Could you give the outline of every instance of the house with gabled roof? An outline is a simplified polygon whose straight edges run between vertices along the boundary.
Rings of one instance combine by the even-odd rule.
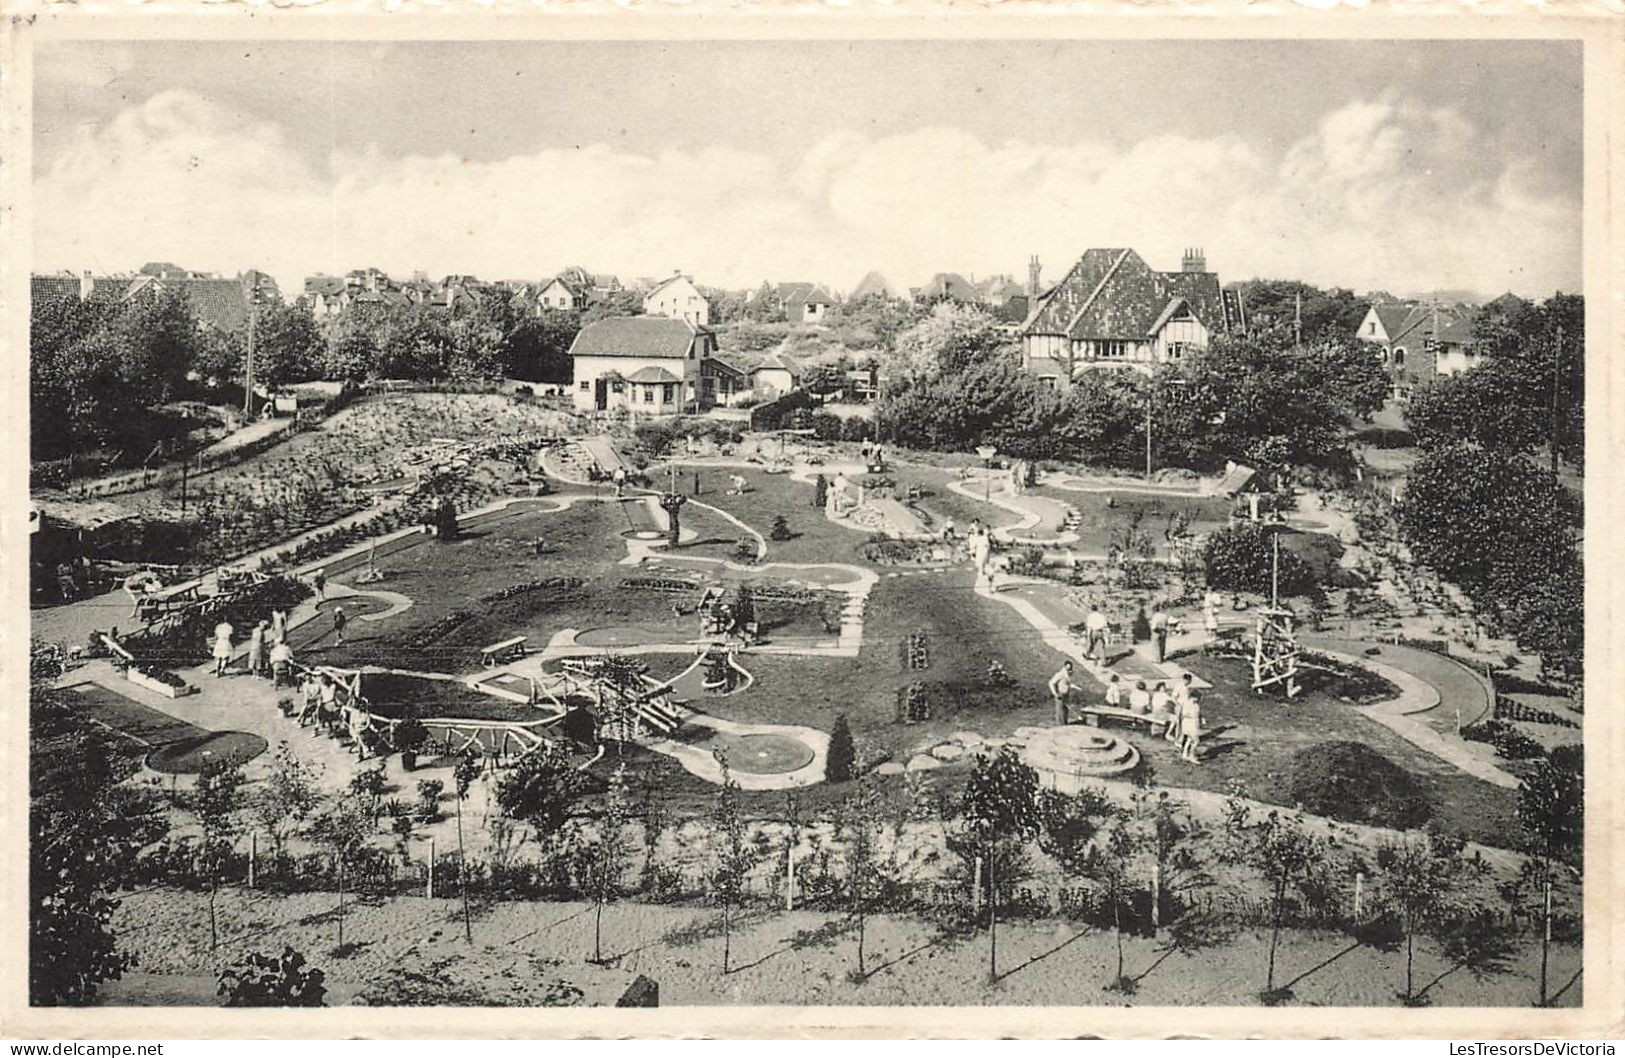
[[[584,309],[588,302],[587,294],[568,283],[562,277],[554,277],[534,292],[533,299],[533,306],[536,310],[573,311]]]
[[[906,289],[894,283],[884,274],[877,270],[872,270],[864,276],[850,294],[850,301],[856,301],[869,297],[876,296],[896,300],[908,300],[908,294]]]
[[[1456,374],[1476,366],[1481,358],[1473,342],[1478,311],[1464,305],[1410,302],[1373,303],[1360,325],[1357,334],[1361,340],[1378,346],[1378,355],[1392,378],[1395,398],[1404,399],[1417,384],[1424,384],[1439,376]]]
[[[635,415],[670,415],[698,409],[701,404],[701,364],[716,351],[715,337],[709,330],[688,320],[645,315],[629,317],[612,317],[589,324],[578,333],[570,349],[574,406],[580,412],[623,410]]]
[[[776,399],[800,388],[804,369],[800,363],[785,353],[774,351],[751,369],[750,374],[752,385],[758,395],[765,400]]]
[[[646,315],[682,320],[703,328],[709,325],[710,308],[708,300],[689,277],[679,273],[671,276],[657,284],[644,295],[643,308]]]
[[[1234,308],[1227,304],[1216,274],[1208,271],[1201,251],[1187,251],[1180,272],[1154,271],[1132,248],[1089,249],[1056,285],[1039,296],[1019,332],[1026,368],[1056,388],[1066,390],[1079,371],[1104,367],[1126,367],[1146,372],[1208,346],[1212,336],[1241,327],[1239,301]]]
[[[701,362],[701,405],[731,407],[752,395],[750,371],[732,358],[717,353],[704,358]]]
[[[915,290],[916,299],[923,301],[932,301],[946,299],[966,304],[979,303],[981,299],[977,288],[960,274],[954,273],[938,273],[933,275],[927,283]]]
[[[794,324],[809,324],[822,323],[837,303],[833,295],[822,285],[800,282],[778,284],[778,288],[783,304],[787,322]]]

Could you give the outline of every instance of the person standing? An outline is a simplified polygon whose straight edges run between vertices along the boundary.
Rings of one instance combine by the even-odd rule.
[[[253,628],[250,633],[248,645],[247,666],[249,673],[254,676],[262,676],[265,670],[266,660],[266,634],[267,622],[261,620]]]
[[[1097,604],[1092,604],[1085,620],[1085,629],[1087,638],[1086,655],[1094,656],[1100,664],[1105,664],[1107,631],[1109,626],[1107,620]]]
[[[278,608],[272,610],[270,632],[272,640],[280,642],[287,638],[288,626],[288,613],[286,609]]]
[[[342,646],[344,642],[344,634],[348,619],[342,606],[334,608],[333,622],[336,644]]]
[[[613,472],[612,477],[615,498],[618,500],[622,498],[627,478],[625,468],[617,466]]]
[[[1203,613],[1204,627],[1209,641],[1216,641],[1218,637],[1218,626],[1217,609],[1220,601],[1218,596],[1211,591],[1205,594],[1203,601]]]
[[[277,639],[269,650],[269,659],[274,688],[280,689],[290,683],[290,673],[293,654],[291,648],[285,640]]]
[[[227,620],[223,620],[215,627],[212,654],[215,661],[215,678],[223,677],[227,669],[232,652],[232,636],[234,632],[233,626]]]
[[[1191,691],[1180,704],[1179,735],[1180,759],[1192,764],[1199,764],[1199,747],[1201,722],[1199,697]]]
[[[1073,662],[1069,660],[1052,676],[1048,686],[1054,705],[1055,721],[1056,725],[1066,725],[1069,721],[1068,706],[1072,688]]]
[[[325,601],[325,589],[327,580],[324,566],[314,571],[311,578],[311,582],[317,598],[318,602]]]
[[[942,539],[946,542],[952,542],[955,538],[955,527],[951,516],[944,519],[942,530]]]
[[[1153,606],[1149,621],[1152,638],[1155,648],[1156,659],[1159,664],[1165,662],[1168,632],[1168,617],[1159,604]]]

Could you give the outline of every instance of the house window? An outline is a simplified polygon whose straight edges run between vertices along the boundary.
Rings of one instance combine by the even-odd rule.
[[[643,403],[654,403],[654,387],[651,385],[645,385],[643,388]]]
[[[1123,358],[1126,354],[1126,342],[1118,340],[1100,340],[1095,342],[1095,356],[1101,358]]]
[[[1182,359],[1185,353],[1192,348],[1191,343],[1180,341],[1175,341],[1168,344],[1168,357],[1175,360]]]
[[[1376,322],[1375,321],[1368,323],[1368,334],[1374,335],[1376,331]]]
[[[1053,390],[1058,389],[1058,376],[1052,375],[1041,375],[1038,380],[1042,389]]]
[[[1404,366],[1406,350],[1402,347],[1393,350],[1393,363],[1395,367],[1400,367]]]
[[[668,383],[663,385],[662,399],[664,403],[669,403],[673,402],[674,396],[674,384]]]
[[[621,394],[624,390],[624,383],[620,381],[615,381],[611,383],[611,389],[614,394]]]
[[[591,380],[582,380],[579,384],[579,388],[581,392],[590,392],[591,388]]]

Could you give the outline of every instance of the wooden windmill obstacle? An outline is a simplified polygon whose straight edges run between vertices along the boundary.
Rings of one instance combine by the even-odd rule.
[[[1289,700],[1295,697],[1303,690],[1298,680],[1300,650],[1294,629],[1295,613],[1279,603],[1279,532],[1272,532],[1272,584],[1270,605],[1259,610],[1255,629],[1253,661],[1253,690],[1260,695],[1268,687],[1281,686]]]

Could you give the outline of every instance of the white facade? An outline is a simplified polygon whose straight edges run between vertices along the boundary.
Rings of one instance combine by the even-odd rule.
[[[572,390],[575,410],[582,412],[625,410],[636,415],[656,416],[677,414],[697,402],[700,372],[698,356],[688,358],[625,356],[578,356],[574,358]],[[672,376],[673,381],[633,381],[634,377],[656,373]]]
[[[570,311],[581,307],[575,295],[567,285],[556,277],[537,294],[537,303],[540,308],[562,311]]]
[[[649,315],[683,320],[702,327],[709,325],[709,303],[690,279],[685,276],[675,276],[658,286],[645,296],[643,303],[644,312]]]
[[[791,392],[799,387],[799,379],[791,370],[781,367],[761,367],[752,372],[753,385],[758,395],[765,399],[773,399]]]

